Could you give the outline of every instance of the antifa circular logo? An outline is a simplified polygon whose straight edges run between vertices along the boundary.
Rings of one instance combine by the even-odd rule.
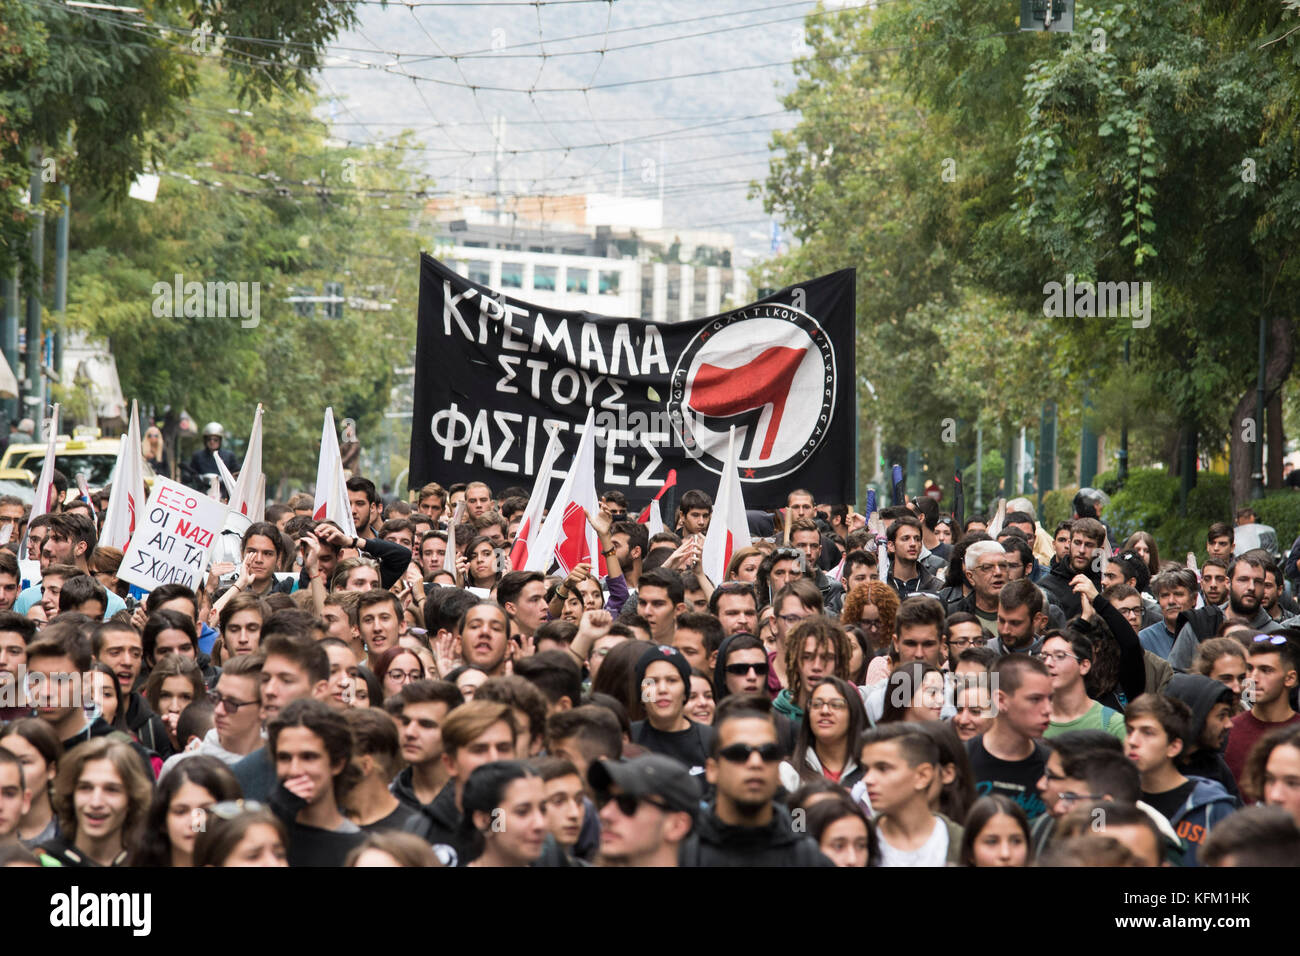
[[[807,313],[783,304],[760,304],[712,320],[687,344],[671,374],[668,411],[674,431],[687,455],[719,475],[726,461],[730,427],[735,427],[740,478],[746,481],[762,481],[782,477],[800,468],[824,440],[833,417],[836,393],[836,369],[833,345],[822,326]]]

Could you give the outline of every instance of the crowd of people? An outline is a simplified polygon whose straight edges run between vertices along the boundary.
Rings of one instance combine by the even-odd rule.
[[[368,478],[346,481],[355,534],[314,517],[309,494],[274,504],[242,534],[239,562],[214,561],[197,591],[176,583],[136,596],[118,576],[123,552],[96,544],[100,500],[75,499],[31,520],[21,500],[0,497],[0,676],[0,866],[1098,866],[1295,865],[1300,862],[1300,612],[1291,595],[1297,556],[1234,550],[1234,526],[1219,522],[1207,529],[1205,561],[1166,561],[1141,530],[1113,548],[1100,494],[1081,490],[1071,519],[1044,528],[1025,498],[963,521],[926,496],[864,515],[794,488],[781,509],[750,513],[753,545],[734,551],[721,581],[706,575],[701,553],[714,502],[698,488],[681,494],[669,529],[652,535],[614,489],[588,514],[602,557],[563,574],[511,569],[510,554],[528,502],[525,488],[427,484],[405,500],[383,501]],[[19,556],[39,562],[39,581],[22,588]]]

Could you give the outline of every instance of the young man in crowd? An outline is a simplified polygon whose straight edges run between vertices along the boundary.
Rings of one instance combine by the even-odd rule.
[[[298,699],[285,706],[267,725],[268,746],[278,782],[269,802],[289,830],[288,858],[290,866],[342,866],[350,850],[365,839],[362,830],[342,814],[341,805],[358,774],[352,762],[353,734],[346,719],[320,700]]]
[[[875,818],[882,859],[880,865],[888,867],[938,867],[959,863],[963,832],[960,825],[931,810],[929,793],[940,770],[939,749],[933,738],[906,724],[881,725],[865,734],[860,744],[860,765],[864,769],[863,781]]]
[[[757,630],[758,606],[757,595],[752,585],[745,582],[730,581],[722,583],[715,588],[709,599],[709,613],[718,619],[723,636],[737,634],[755,634]]]
[[[1078,616],[1081,612],[1081,602],[1073,587],[1073,579],[1080,574],[1087,576],[1100,592],[1101,586],[1099,569],[1095,566],[1094,557],[1106,538],[1106,528],[1097,518],[1081,517],[1072,523],[1068,555],[1065,559],[1053,563],[1048,574],[1037,583],[1044,589],[1049,601],[1062,609],[1066,619]]]
[[[673,642],[676,618],[688,610],[685,603],[685,588],[680,575],[666,568],[656,568],[641,575],[637,593],[637,612],[650,623],[652,641],[670,646]]]
[[[411,832],[424,837],[428,833],[427,815],[397,799],[389,788],[401,751],[398,732],[389,716],[379,709],[352,707],[344,714],[354,738],[353,761],[358,779],[344,797],[344,808],[349,819],[367,833],[390,831]]]
[[[1237,709],[1237,694],[1223,682],[1200,674],[1175,674],[1161,692],[1166,696],[1180,700],[1188,706],[1191,716],[1183,749],[1176,761],[1179,770],[1186,775],[1206,778],[1218,782],[1234,797],[1240,798],[1239,787],[1223,756]]]
[[[280,630],[284,623],[274,614],[266,625],[260,650],[263,660],[260,676],[261,681],[260,720],[264,727],[293,701],[309,697],[323,702],[329,695],[330,662],[327,653],[310,637],[292,629]],[[272,755],[267,747],[260,747],[233,764],[232,769],[241,786],[245,799],[267,801],[275,788],[276,770]]]
[[[429,841],[436,845],[446,845],[458,854],[465,849],[459,845],[457,833],[463,814],[462,798],[466,781],[474,770],[488,762],[515,759],[517,727],[513,713],[508,705],[492,701],[472,700],[457,707],[445,717],[441,725],[442,759],[449,779],[428,807],[423,810],[430,820]]]
[[[823,549],[823,539],[816,522],[809,518],[800,518],[791,523],[791,544],[803,553],[805,567],[804,574],[818,589],[822,596],[823,604],[828,613],[838,614],[842,605],[844,592],[841,582],[830,577],[821,569],[820,562]]]
[[[463,696],[453,683],[441,680],[419,680],[406,685],[396,696],[392,715],[400,731],[400,756],[407,766],[393,778],[390,774],[392,794],[413,808],[428,810],[449,779],[449,771],[442,758],[444,752],[441,727],[450,712],[464,702]]]
[[[1267,732],[1300,722],[1300,715],[1291,707],[1290,694],[1300,678],[1300,652],[1292,642],[1282,635],[1261,635],[1256,636],[1247,650],[1247,685],[1242,696],[1249,709],[1233,718],[1224,758],[1235,779],[1241,781],[1248,753],[1258,740]]]
[[[683,494],[678,507],[677,524],[677,532],[683,539],[692,535],[704,535],[708,528],[713,506],[712,498],[706,493],[697,489],[690,489]]]
[[[379,589],[372,589],[360,593],[357,603],[358,630],[368,656],[367,665],[373,671],[377,670],[378,659],[385,651],[397,645],[403,619],[402,604],[392,592]]]
[[[922,548],[922,522],[913,517],[900,517],[889,526],[887,533],[887,548],[890,562],[888,583],[898,593],[900,600],[920,592],[931,592],[937,590],[937,582],[930,572],[918,564]]]
[[[1228,599],[1229,588],[1228,581],[1228,561],[1222,558],[1210,557],[1202,564],[1200,582],[1201,592],[1206,606],[1217,606],[1222,610]]]
[[[1216,522],[1211,524],[1207,532],[1206,550],[1209,556],[1228,560],[1232,558],[1235,536],[1233,526],[1225,522]]]
[[[938,668],[942,665],[944,641],[946,636],[943,606],[936,599],[925,596],[913,596],[903,602],[895,616],[894,652],[900,664],[918,660]],[[887,681],[880,681],[874,686],[863,689],[865,709],[873,724],[883,716]],[[949,719],[955,713],[950,700],[946,699],[941,714],[942,719]]]
[[[1175,760],[1182,752],[1189,737],[1190,709],[1181,700],[1152,694],[1144,694],[1133,701],[1125,713],[1129,730],[1125,752],[1141,773],[1142,801],[1158,810],[1169,822],[1186,846],[1185,864],[1197,865],[1197,851],[1216,825],[1237,808],[1239,802],[1217,782],[1198,777],[1187,777],[1179,771]]]
[[[690,835],[700,811],[701,787],[698,779],[670,757],[650,754],[626,760],[601,759],[591,765],[588,778],[600,816],[600,866],[677,867],[682,845]]]
[[[1255,554],[1247,553],[1232,560],[1228,567],[1229,587],[1227,608],[1223,609],[1210,605],[1186,612],[1179,618],[1180,626],[1176,640],[1168,658],[1170,664],[1177,670],[1186,672],[1191,669],[1201,642],[1220,633],[1225,625],[1243,625],[1261,633],[1272,634],[1281,628],[1261,606],[1265,572],[1264,562]]]
[[[531,639],[547,620],[546,583],[541,572],[511,571],[504,575],[497,584],[497,601],[509,617],[512,633]]]
[[[733,696],[719,705],[715,717],[714,749],[706,764],[706,780],[715,787],[716,796],[684,844],[681,857],[683,866],[831,866],[808,834],[796,832],[789,811],[773,799],[780,785],[779,766],[783,753],[772,718],[771,703],[764,695]]]
[[[997,654],[1018,653],[1034,654],[1042,649],[1044,632],[1050,622],[1041,589],[1030,581],[1023,579],[1006,583],[998,593],[996,601],[996,637],[988,644]]]
[[[1093,667],[1094,653],[1092,642],[1086,637],[1071,630],[1049,636],[1043,641],[1040,659],[1046,664],[1051,680],[1051,722],[1042,737],[1049,740],[1060,734],[1078,730],[1101,729],[1123,741],[1127,735],[1122,714],[1089,697],[1084,680]]]
[[[1000,657],[993,668],[997,714],[990,729],[966,743],[978,794],[1000,793],[1017,802],[1032,822],[1045,808],[1038,790],[1038,783],[1043,776],[1047,752],[1040,740],[1050,725],[1052,689],[1051,674],[1041,661],[1024,655],[1014,654]]]
[[[263,746],[261,707],[261,677],[264,658],[259,654],[237,656],[226,661],[214,690],[208,694],[214,705],[214,725],[196,749],[173,755],[165,762],[159,775],[160,779],[172,770],[176,764],[193,755],[213,756],[232,766],[248,755]]]
[[[509,630],[510,624],[506,609],[494,602],[480,601],[465,610],[458,625],[462,655],[465,663],[481,669],[491,677],[505,675],[510,647]]]
[[[37,638],[37,623],[11,611],[0,611],[0,724],[29,714],[22,685],[27,668],[27,647]],[[123,684],[123,694],[129,685]],[[136,634],[137,644],[140,637]]]

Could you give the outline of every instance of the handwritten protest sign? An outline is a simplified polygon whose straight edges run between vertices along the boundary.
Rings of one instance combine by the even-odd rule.
[[[181,484],[160,477],[156,480],[145,509],[144,521],[136,530],[124,554],[118,577],[147,591],[168,583],[182,583],[196,590],[206,570],[213,544],[218,538],[227,516],[226,506]]]

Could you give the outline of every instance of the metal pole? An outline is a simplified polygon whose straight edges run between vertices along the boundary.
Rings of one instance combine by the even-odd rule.
[[[16,268],[12,275],[0,281],[0,290],[3,294],[3,329],[0,335],[0,346],[4,358],[17,380],[21,378],[19,365],[18,334],[20,319],[19,281]],[[16,424],[21,418],[21,386],[17,397],[4,400],[5,417],[4,426],[7,433],[11,423]]]
[[[1083,400],[1083,410],[1081,432],[1081,452],[1080,457],[1079,480],[1080,487],[1085,487],[1093,484],[1097,473],[1098,459],[1098,437],[1092,426],[1091,417],[1093,405],[1086,391]],[[1090,387],[1090,382],[1084,388]]]
[[[53,336],[51,365],[56,375],[62,376],[64,336],[64,326],[67,303],[68,246],[70,206],[70,187],[65,181],[61,186],[61,192],[63,207],[56,225],[56,255],[54,285],[54,300],[53,307],[56,314]],[[90,425],[97,425],[97,417],[92,406]]]
[[[982,479],[983,454],[983,435],[982,424],[977,423],[976,430],[975,490],[974,505],[976,513],[982,514],[984,509]]]
[[[1126,401],[1122,417],[1120,447],[1117,464],[1117,484],[1122,488],[1127,480],[1129,468],[1128,441],[1128,410]],[[1127,369],[1130,363],[1130,340],[1126,337],[1124,345],[1124,362]]]
[[[1266,319],[1261,315],[1259,322],[1258,360],[1256,409],[1252,461],[1251,488],[1250,499],[1258,499],[1264,496],[1263,479],[1263,436],[1265,396],[1266,334]]]
[[[33,273],[26,308],[26,396],[33,420],[38,430],[34,432],[34,440],[40,441],[39,427],[44,417],[44,400],[41,370],[42,348],[41,307],[40,297],[43,273],[44,225],[43,213],[36,211],[32,227],[31,236]],[[32,174],[30,178],[30,201],[32,209],[38,209],[43,197],[43,187],[40,164],[41,152],[37,149],[32,151]]]

